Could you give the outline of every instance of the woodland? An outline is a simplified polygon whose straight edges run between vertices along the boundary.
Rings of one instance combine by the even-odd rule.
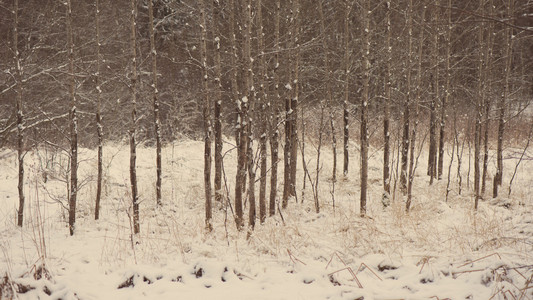
[[[4,177],[0,181],[0,231],[5,269],[1,268],[0,299],[38,296],[75,299],[97,299],[114,293],[92,294],[67,279],[79,270],[61,276],[63,262],[51,249],[51,240],[61,239],[61,252],[70,248],[85,254],[86,238],[98,240],[91,250],[102,255],[84,254],[79,258],[116,269],[103,252],[118,257],[115,263],[127,269],[116,278],[119,288],[142,289],[136,294],[120,294],[125,299],[141,297],[143,289],[170,276],[150,269],[178,252],[185,265],[173,267],[197,278],[216,278],[213,270],[233,268],[234,281],[247,287],[226,297],[279,299],[296,295],[261,294],[252,283],[262,278],[275,286],[298,286],[275,276],[277,268],[289,266],[294,274],[315,274],[310,283],[331,288],[355,287],[351,291],[334,290],[328,295],[309,293],[312,299],[385,299],[418,297],[444,299],[533,299],[533,176],[533,153],[529,146],[533,133],[533,3],[529,0],[329,0],[122,0],[0,0],[0,165]],[[408,286],[409,271],[429,269],[433,258],[432,276],[415,281],[445,287],[451,275],[456,293]],[[380,290],[395,289],[367,283],[397,270],[403,271],[391,277],[405,281],[402,293],[382,294]],[[213,296],[188,285],[191,298]],[[432,218],[442,219],[443,228],[432,228]],[[258,271],[270,256],[276,264]],[[309,240],[319,239],[324,229],[324,245]],[[91,276],[101,278],[102,270],[96,268]],[[162,289],[170,299],[174,288]],[[474,268],[474,262],[487,262],[482,268]],[[338,261],[337,271],[331,269],[331,261]],[[434,247],[450,243],[446,251]],[[480,287],[468,283],[475,277]],[[487,273],[478,280],[476,271]],[[456,268],[444,272],[448,263]],[[460,269],[471,263],[471,271]],[[161,258],[152,250],[161,249]]]

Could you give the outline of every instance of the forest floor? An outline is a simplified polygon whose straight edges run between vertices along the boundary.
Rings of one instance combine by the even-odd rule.
[[[25,223],[22,230],[15,225],[18,202],[16,152],[6,149],[0,151],[0,298],[43,299],[385,299],[533,299],[533,160],[523,161],[514,180],[512,194],[508,196],[509,181],[518,160],[506,152],[504,182],[499,198],[482,200],[477,211],[473,211],[472,181],[468,179],[468,158],[466,149],[462,161],[462,193],[458,193],[457,158],[453,162],[449,197],[445,198],[450,155],[447,151],[443,179],[430,186],[426,171],[427,155],[420,155],[414,182],[412,210],[405,214],[405,198],[397,192],[386,208],[383,204],[381,177],[381,150],[370,150],[368,217],[359,216],[359,161],[356,144],[352,145],[349,176],[339,175],[333,194],[331,176],[332,157],[330,149],[323,147],[319,188],[320,214],[314,211],[313,194],[309,180],[303,190],[303,171],[299,160],[298,203],[292,198],[287,208],[262,224],[257,224],[252,234],[236,231],[231,208],[219,202],[214,209],[213,232],[205,231],[203,184],[203,142],[184,140],[166,146],[163,152],[163,205],[159,208],[155,202],[155,149],[141,146],[138,150],[141,234],[132,236],[129,184],[129,149],[127,145],[109,144],[104,149],[105,184],[99,221],[94,221],[96,151],[85,149],[80,151],[80,184],[75,236],[69,237],[67,223],[67,188],[68,160],[66,155],[44,148],[27,154]],[[233,199],[235,151],[229,151],[224,160],[229,196]],[[316,157],[311,144],[306,154],[313,179]],[[494,169],[494,157],[490,156],[490,170]],[[490,175],[486,191],[492,191]],[[283,178],[280,164],[279,182]]]

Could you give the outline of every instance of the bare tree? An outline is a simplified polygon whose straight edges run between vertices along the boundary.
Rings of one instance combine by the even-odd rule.
[[[235,4],[235,0],[230,0],[229,5],[230,15],[229,19],[230,27],[231,60],[232,66],[232,76],[231,80],[232,90],[232,95],[236,102],[237,112],[237,118],[235,127],[235,131],[237,148],[237,171],[235,185],[235,219],[236,225],[239,230],[243,227],[244,223],[243,216],[243,182],[245,178],[246,152],[246,136],[244,133],[244,115],[246,107],[247,97],[245,103],[240,97],[238,85],[237,56],[238,58],[236,41],[235,18],[235,12],[236,8]]]
[[[480,159],[481,137],[481,124],[483,115],[484,89],[483,74],[484,76],[484,60],[483,56],[484,38],[484,27],[479,25],[478,32],[478,79],[476,107],[475,129],[474,136],[474,191],[475,195],[474,208],[477,211],[479,198],[481,197],[480,192]],[[479,0],[479,10],[482,15],[484,12],[484,0]]]
[[[25,205],[24,186],[24,119],[23,108],[22,93],[23,89],[22,84],[22,69],[20,60],[20,56],[18,48],[18,12],[19,8],[18,4],[18,0],[14,0],[14,6],[13,11],[14,15],[13,40],[14,55],[16,86],[16,102],[17,136],[17,147],[18,169],[18,184],[19,204],[17,225],[23,227],[24,205]]]
[[[221,45],[220,22],[222,18],[222,9],[220,1],[214,0],[213,16],[213,24],[215,48],[215,73],[216,100],[214,104],[214,128],[215,150],[214,158],[215,166],[214,184],[215,194],[215,202],[221,202],[223,193],[222,186],[222,169],[223,161],[222,151],[223,147],[222,136],[222,122],[221,118],[222,108],[222,84],[221,80],[222,76]]]
[[[100,35],[99,18],[100,14],[99,9],[99,0],[95,0],[95,17],[96,39],[95,43],[96,45],[96,68],[95,81],[97,101],[96,120],[97,125],[98,147],[98,151],[97,166],[98,170],[97,181],[97,188],[95,208],[95,220],[99,220],[102,187],[103,167],[103,137],[102,114],[101,95],[102,91],[100,85],[100,67],[101,63],[100,50]]]
[[[391,23],[391,1],[386,1],[386,22],[387,26],[386,47],[387,48],[385,88],[384,107],[383,130],[384,136],[383,169],[383,183],[384,191],[388,197],[390,193],[390,128],[390,111],[391,93],[392,85],[391,81],[392,73],[391,75],[392,52],[391,40],[392,36]]]
[[[292,80],[291,84],[293,88],[291,90],[292,94],[290,107],[291,109],[291,114],[290,122],[291,126],[290,137],[291,140],[290,145],[291,146],[290,153],[290,196],[292,197],[296,197],[296,173],[297,167],[298,145],[298,122],[299,96],[300,81],[299,83],[300,54],[300,0],[293,0],[293,8],[294,27],[292,30],[294,37],[294,47],[293,56],[291,60],[293,62],[291,80]]]
[[[451,9],[447,9],[447,26],[445,42],[446,46],[446,59],[445,90],[445,94],[441,104],[440,126],[439,131],[439,140],[438,163],[437,177],[440,181],[442,175],[443,169],[444,153],[445,135],[446,115],[446,111],[447,105],[450,100],[450,80],[451,76],[450,71],[451,44],[451,36],[452,26],[451,13]],[[451,0],[443,0],[447,2],[447,7],[451,8]]]
[[[71,1],[67,0],[67,13],[66,18],[67,24],[69,68],[70,87],[69,91],[71,102],[69,118],[70,130],[70,141],[71,145],[70,160],[70,185],[69,208],[69,225],[70,235],[72,236],[75,230],[76,210],[76,206],[78,183],[77,171],[78,165],[78,129],[77,110],[75,94],[74,59],[73,51],[74,51],[72,27],[72,12]]]
[[[206,11],[204,0],[199,0],[200,16],[201,35],[200,44],[200,61],[202,69],[202,77],[204,98],[203,103],[203,115],[204,137],[204,180],[206,228],[212,231],[212,226],[211,222],[212,214],[211,187],[211,114],[210,116],[211,109],[211,105],[209,96],[208,77],[207,52],[207,47],[206,40],[207,36]]]
[[[362,57],[363,63],[363,94],[361,100],[361,122],[360,137],[361,149],[360,156],[361,154],[360,181],[360,213],[362,216],[366,215],[367,194],[368,168],[368,107],[369,99],[370,62],[369,58],[370,52],[370,6],[370,0],[365,0],[363,8],[363,53]]]
[[[275,210],[277,191],[277,186],[279,151],[279,131],[278,126],[281,100],[279,86],[280,81],[279,76],[279,57],[281,49],[280,38],[280,13],[281,7],[280,0],[276,0],[276,4],[274,38],[274,43],[276,48],[274,60],[274,68],[273,73],[274,81],[275,95],[272,102],[269,106],[271,110],[270,131],[271,161],[271,178],[270,187],[269,210],[269,215],[272,216],[275,214]],[[268,97],[269,101],[272,97]]]
[[[345,177],[348,173],[349,165],[349,107],[349,91],[350,61],[350,52],[349,43],[350,33],[349,28],[350,18],[350,14],[353,4],[349,0],[345,0],[344,32],[344,73],[345,77],[344,88],[343,115],[343,143],[344,141],[343,150],[344,159],[343,162],[343,173]]]
[[[161,128],[160,113],[159,109],[160,105],[158,97],[157,78],[157,55],[155,43],[154,20],[153,5],[152,0],[148,0],[149,16],[150,48],[150,53],[152,64],[152,83],[151,85],[152,89],[153,105],[154,123],[154,127],[156,142],[156,199],[157,205],[161,205],[162,164],[161,159]]]
[[[407,170],[408,162],[409,140],[410,115],[411,95],[411,81],[412,53],[412,36],[413,22],[412,18],[413,10],[412,6],[413,6],[412,0],[408,0],[407,16],[408,38],[408,60],[406,92],[406,99],[404,104],[403,119],[403,127],[401,149],[401,161],[400,184],[400,188],[404,194],[407,192]]]
[[[419,39],[418,54],[418,65],[416,91],[416,95],[414,103],[412,104],[414,108],[413,125],[411,128],[410,141],[410,150],[408,182],[407,193],[406,208],[406,212],[409,212],[412,201],[412,190],[414,179],[414,175],[416,170],[415,155],[415,149],[417,133],[417,128],[419,120],[419,105],[422,89],[422,71],[423,53],[425,25],[426,4],[422,2],[422,12],[421,19],[419,23],[421,24],[420,29]]]
[[[254,102],[255,91],[254,84],[253,61],[251,54],[252,42],[252,0],[243,0],[242,5],[244,16],[244,36],[243,41],[244,45],[244,58],[246,69],[246,73],[244,77],[246,90],[243,100],[243,105],[246,109],[242,119],[245,120],[245,125],[244,132],[240,134],[244,136],[248,135],[246,142],[248,148],[246,152],[247,156],[247,164],[249,180],[248,190],[249,210],[249,225],[250,229],[254,229],[256,218],[255,187],[255,170],[253,146],[253,137],[254,127],[252,121],[254,110]]]
[[[260,141],[259,145],[260,151],[260,181],[259,204],[259,214],[260,222],[263,223],[266,219],[266,194],[267,172],[267,111],[268,96],[266,90],[266,82],[269,80],[266,72],[266,61],[264,47],[264,41],[262,7],[262,0],[256,0],[257,35],[259,62],[259,75],[258,84],[260,88],[259,95],[256,100],[260,109],[258,116],[259,116],[260,130]]]
[[[438,27],[439,21],[438,14],[439,16],[438,8],[432,8],[432,15],[434,26],[432,52],[432,64],[433,72],[431,72],[432,81],[431,79],[432,94],[430,104],[430,113],[429,136],[429,145],[428,168],[428,174],[430,177],[430,183],[431,185],[436,177],[437,179],[437,150],[438,152],[437,143],[437,104],[440,96],[439,93],[439,34]]]
[[[510,92],[510,80],[512,64],[513,41],[512,30],[508,25],[505,30],[506,43],[505,44],[506,48],[505,57],[505,67],[504,90],[498,102],[498,126],[497,149],[497,170],[493,182],[493,196],[495,199],[498,195],[498,187],[502,184],[503,172],[503,143],[505,124],[504,115],[505,117],[505,109],[507,98],[509,98]],[[507,5],[507,16],[512,20],[512,16],[514,9],[514,0],[508,0]]]
[[[136,0],[130,0],[131,8],[130,26],[131,34],[130,38],[131,56],[131,70],[130,87],[131,91],[132,119],[129,133],[130,137],[130,182],[132,195],[133,217],[133,230],[134,234],[138,234],[140,231],[139,205],[138,192],[136,166],[136,138],[137,116],[137,72],[137,62],[136,55],[137,57],[136,47],[137,41],[136,37],[137,17],[137,9]]]

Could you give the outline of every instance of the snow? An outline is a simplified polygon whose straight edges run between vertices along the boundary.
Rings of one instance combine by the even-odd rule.
[[[26,202],[24,228],[16,227],[16,210],[18,205],[16,151],[4,149],[0,150],[0,220],[0,287],[6,274],[15,288],[26,287],[30,290],[17,296],[21,299],[180,299],[363,299],[490,299],[503,299],[511,294],[518,299],[533,299],[533,289],[529,288],[521,298],[521,292],[533,274],[533,177],[533,161],[523,161],[513,184],[513,194],[493,200],[481,201],[478,212],[473,211],[472,195],[466,186],[467,159],[463,158],[463,195],[458,195],[454,170],[449,201],[444,201],[447,174],[443,174],[444,179],[429,186],[425,173],[424,159],[420,159],[414,183],[412,211],[406,215],[400,194],[388,196],[389,206],[384,209],[379,149],[372,149],[369,166],[369,186],[368,217],[358,216],[359,175],[357,163],[350,164],[350,176],[338,179],[335,188],[335,209],[331,200],[329,175],[323,171],[319,189],[321,213],[315,214],[311,188],[308,181],[303,204],[290,201],[281,221],[279,214],[257,227],[248,239],[246,229],[241,232],[236,230],[231,211],[219,203],[214,204],[212,233],[204,230],[203,171],[203,141],[180,140],[163,148],[163,207],[157,207],[155,199],[155,150],[140,145],[137,158],[140,199],[141,234],[132,237],[129,185],[129,145],[107,144],[104,148],[104,187],[99,221],[93,221],[97,151],[79,148],[79,176],[80,186],[75,236],[69,237],[67,222],[67,191],[68,157],[47,147],[26,154]],[[231,150],[225,157],[224,165],[232,198],[236,165],[236,150]],[[322,166],[327,169],[333,160],[330,151],[322,151]],[[509,159],[505,161],[505,178],[509,178],[517,160]],[[43,263],[49,275],[36,280],[36,271]],[[302,169],[298,167],[298,199],[301,200]],[[317,153],[311,147],[306,147],[308,159]],[[350,161],[357,162],[358,154],[354,150]],[[282,180],[283,167],[280,163],[278,181]],[[308,170],[316,170],[311,158]],[[228,150],[234,141],[227,136]],[[507,195],[505,182],[500,194]]]

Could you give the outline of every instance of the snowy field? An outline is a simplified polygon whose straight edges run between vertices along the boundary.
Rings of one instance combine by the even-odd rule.
[[[214,231],[208,234],[204,229],[203,162],[203,143],[185,140],[166,146],[163,152],[163,207],[157,207],[155,201],[155,149],[146,147],[138,148],[138,169],[141,203],[141,234],[132,238],[129,184],[129,149],[127,145],[109,144],[104,149],[105,185],[99,222],[94,220],[96,154],[94,150],[81,150],[80,172],[82,187],[79,194],[75,237],[68,236],[67,215],[66,155],[44,149],[27,154],[25,223],[21,230],[16,225],[16,209],[18,205],[16,151],[0,149],[0,298],[43,299],[387,299],[533,299],[533,161],[523,161],[513,182],[511,195],[507,196],[509,184],[517,159],[505,159],[504,183],[498,199],[482,201],[477,212],[473,212],[472,181],[467,188],[468,157],[466,150],[462,162],[462,194],[458,194],[456,158],[452,167],[449,200],[445,199],[449,152],[442,180],[429,187],[426,169],[427,155],[420,155],[413,191],[414,196],[412,210],[408,215],[404,211],[404,199],[398,193],[388,208],[382,205],[381,166],[382,153],[374,148],[370,150],[368,218],[359,217],[359,157],[354,144],[351,149],[350,175],[343,179],[340,173],[335,188],[335,208],[331,197],[331,150],[324,146],[320,187],[321,213],[316,215],[309,181],[302,197],[303,174],[299,160],[298,202],[291,200],[281,219],[279,214],[256,227],[251,236],[236,230],[231,210],[219,202],[214,211]],[[234,195],[235,151],[229,151],[224,160],[230,198]],[[315,151],[310,149],[305,159],[311,159],[309,169],[314,171]],[[490,157],[490,170],[494,170],[494,157]],[[489,177],[487,191],[493,188]]]

